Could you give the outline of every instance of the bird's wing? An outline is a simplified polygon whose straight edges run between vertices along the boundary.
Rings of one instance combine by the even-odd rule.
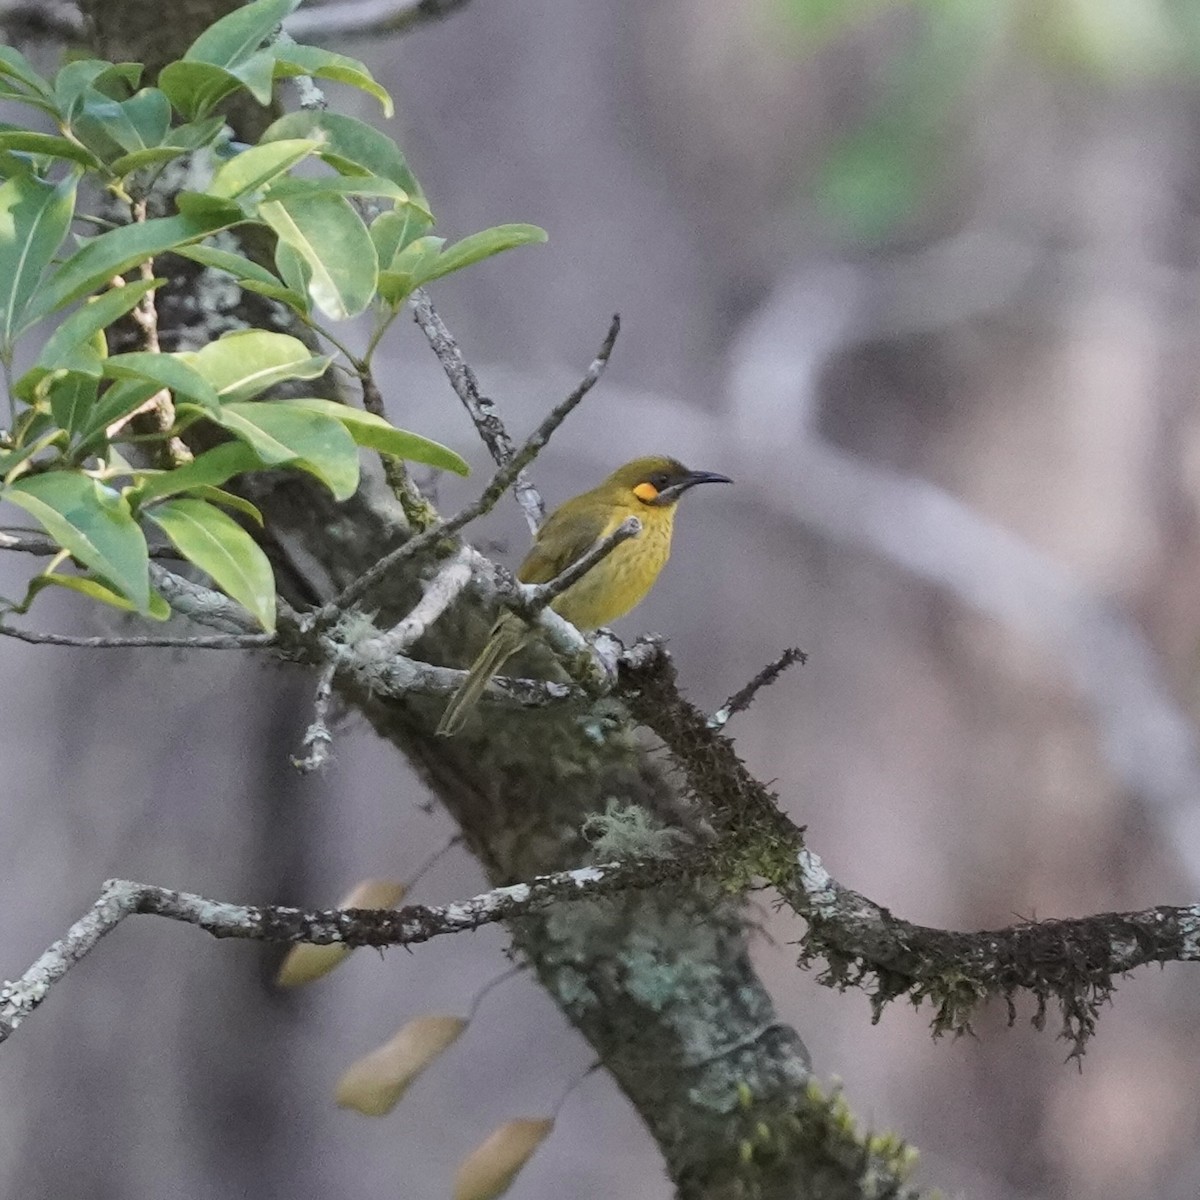
[[[607,514],[572,508],[569,502],[549,517],[538,532],[536,540],[517,573],[518,578],[525,583],[546,583],[553,579],[590,549],[602,537],[609,532]]]

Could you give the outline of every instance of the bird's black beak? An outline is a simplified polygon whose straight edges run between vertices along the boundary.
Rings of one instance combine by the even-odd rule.
[[[733,483],[730,478],[722,474],[706,471],[689,471],[683,478],[662,490],[657,497],[657,503],[668,503],[678,499],[681,494],[695,485],[706,483]]]

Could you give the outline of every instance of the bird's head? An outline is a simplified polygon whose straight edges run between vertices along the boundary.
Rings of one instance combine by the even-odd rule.
[[[642,504],[662,507],[674,505],[685,491],[698,484],[716,482],[732,483],[728,476],[712,472],[690,470],[678,461],[667,456],[651,456],[634,460],[621,467],[608,478],[605,485],[628,491],[634,499]]]

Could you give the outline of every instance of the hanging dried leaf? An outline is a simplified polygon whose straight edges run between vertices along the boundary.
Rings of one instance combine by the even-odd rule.
[[[493,1200],[506,1192],[521,1169],[554,1128],[553,1118],[536,1119],[525,1118],[512,1120],[499,1127],[462,1162],[455,1176],[454,1200]]]
[[[382,1116],[391,1111],[417,1076],[459,1037],[469,1022],[458,1016],[428,1015],[411,1020],[390,1040],[352,1064],[339,1080],[335,1095],[338,1104],[372,1116]]]
[[[293,946],[283,960],[276,977],[277,986],[294,987],[310,983],[329,973],[351,953],[351,948],[340,942],[326,945],[304,944]],[[399,881],[377,879],[364,879],[337,903],[339,908],[395,908],[407,893],[407,886]]]

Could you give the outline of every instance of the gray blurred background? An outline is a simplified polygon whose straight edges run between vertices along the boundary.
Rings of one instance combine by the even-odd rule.
[[[1200,301],[1200,12],[1185,0],[644,0],[640,4],[476,0],[452,18],[400,39],[342,40],[398,97],[393,125],[449,237],[511,219],[543,224],[552,239],[441,282],[433,298],[518,435],[572,386],[617,309],[625,325],[609,374],[536,465],[536,480],[555,503],[637,453],[662,450],[738,479],[687,504],[670,571],[622,631],[668,634],[689,694],[711,708],[789,643],[811,653],[732,727],[751,766],[775,786],[834,875],[909,919],[967,929],[1200,897],[1200,772],[1194,719],[1200,603],[1197,315]],[[455,1164],[502,1119],[546,1113],[589,1065],[588,1051],[531,981],[519,976],[490,992],[469,1032],[389,1117],[375,1122],[334,1108],[331,1087],[346,1064],[422,1012],[465,1012],[477,990],[507,965],[496,929],[381,957],[364,951],[309,992],[281,995],[268,984],[279,956],[148,919],[123,925],[4,1049],[0,1083],[0,1195],[108,1200],[447,1196]],[[407,876],[453,832],[405,767],[354,721],[339,729],[332,771],[304,781],[287,766],[307,722],[311,679],[245,656],[61,651],[0,643],[0,975],[14,976],[91,901],[104,877],[119,874],[235,900],[329,904],[363,875]],[[977,1200],[1184,1200],[1200,1192],[1200,1011],[1193,966],[1142,973],[1122,983],[1079,1072],[1056,1035],[987,1011],[972,1038],[932,1043],[926,1012],[893,1006],[874,1027],[863,995],[831,993],[793,966],[798,925],[764,908],[757,957],[780,1007],[867,1126],[897,1129],[922,1150],[921,1181]],[[512,1188],[517,1200],[668,1197],[656,1150],[608,1078],[597,1072],[569,1094],[555,1133]],[[405,324],[389,343],[384,377],[392,419],[448,442],[486,469],[484,453],[417,332]],[[447,901],[483,886],[472,861],[456,849],[427,875],[416,898]],[[117,626],[93,608],[45,600],[31,625],[96,632]],[[511,505],[477,531],[515,565],[527,541]],[[0,592],[13,592],[25,563],[0,562]],[[479,480],[440,484],[446,504],[470,494]]]

